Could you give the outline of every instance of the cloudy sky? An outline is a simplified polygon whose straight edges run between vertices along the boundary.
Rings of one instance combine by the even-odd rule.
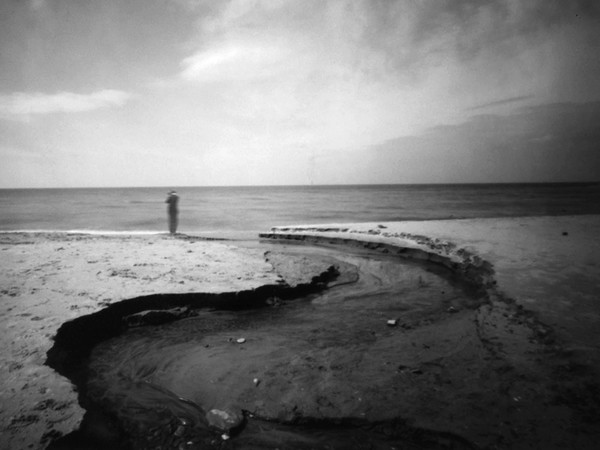
[[[0,188],[32,187],[242,185],[307,184],[600,181],[600,2],[593,0],[328,0],[1,0],[0,9]]]

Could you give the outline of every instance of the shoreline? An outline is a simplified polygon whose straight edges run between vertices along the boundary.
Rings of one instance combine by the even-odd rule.
[[[62,323],[82,315],[86,315],[127,299],[159,293],[226,292],[254,289],[264,285],[281,283],[281,277],[265,259],[260,246],[244,247],[233,241],[216,242],[199,237],[173,238],[168,235],[137,236],[67,235],[24,233],[12,235],[0,232],[0,252],[2,256],[2,345],[1,358],[3,410],[0,420],[2,431],[0,443],[8,448],[40,448],[60,434],[66,434],[78,426],[83,414],[71,384],[45,365],[45,354],[51,346],[51,340]],[[271,234],[314,237],[323,240],[338,238],[378,244],[384,243],[429,251],[459,261],[476,256],[492,264],[497,287],[518,307],[533,311],[557,336],[570,358],[588,366],[598,373],[600,344],[595,328],[599,311],[593,295],[599,292],[596,276],[600,265],[600,247],[595,238],[600,230],[600,216],[548,216],[544,217],[490,219],[460,219],[447,221],[385,222],[318,226],[275,227]],[[567,275],[559,276],[566,266],[569,270]],[[556,277],[560,277],[561,285],[557,288]],[[505,319],[494,317],[498,324]]]
[[[431,222],[465,220],[517,219],[525,219],[551,217],[566,217],[599,216],[597,211],[585,211],[569,212],[561,211],[541,213],[509,213],[505,214],[491,213],[481,215],[460,215],[450,214],[430,217],[410,216],[383,218],[376,220],[368,220],[357,222],[350,221],[336,222],[329,221],[325,222],[293,223],[275,225],[259,228],[255,225],[250,229],[243,228],[211,229],[187,229],[180,231],[184,228],[180,224],[178,233],[192,236],[201,235],[205,233],[229,232],[240,232],[244,233],[256,231],[263,232],[268,228],[296,228],[317,227],[333,225],[357,225],[386,223],[391,224],[419,222]],[[159,229],[112,229],[83,227],[83,228],[0,228],[0,234],[15,234],[24,233],[31,234],[40,233],[108,235],[112,234],[151,235],[169,234],[168,230],[163,227]]]

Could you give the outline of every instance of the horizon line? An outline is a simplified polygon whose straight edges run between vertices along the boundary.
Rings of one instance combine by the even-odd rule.
[[[407,183],[343,183],[321,184],[269,184],[261,185],[257,184],[239,185],[156,185],[152,186],[148,185],[94,186],[70,186],[36,187],[32,186],[26,187],[0,187],[0,190],[58,190],[81,189],[173,189],[200,188],[241,188],[254,187],[258,188],[281,187],[350,187],[362,186],[366,187],[373,186],[450,186],[467,186],[514,185],[563,185],[586,184],[600,184],[600,180],[588,180],[584,181],[509,181],[487,182],[429,182]]]

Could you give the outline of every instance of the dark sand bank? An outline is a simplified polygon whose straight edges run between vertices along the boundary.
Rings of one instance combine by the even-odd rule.
[[[159,237],[131,238],[22,235],[4,235],[1,250],[11,261],[3,264],[3,335],[2,384],[8,407],[2,414],[2,445],[8,448],[40,448],[77,428],[84,415],[71,384],[44,363],[46,351],[65,354],[75,347],[66,339],[51,341],[64,321],[110,310],[120,317],[158,325],[132,328],[95,349],[94,370],[102,375],[91,386],[109,386],[118,395],[125,379],[145,389],[130,406],[151,412],[156,404],[169,405],[154,421],[148,448],[162,441],[163,448],[197,448],[201,442],[219,448],[557,448],[595,448],[598,431],[598,395],[592,351],[577,351],[565,328],[545,320],[543,308],[531,308],[533,296],[522,302],[494,250],[515,244],[508,231],[503,245],[495,224],[488,223],[487,241],[476,239],[479,221],[464,221],[458,229],[472,228],[464,238],[457,232],[455,240],[437,234],[425,221],[423,233],[415,233],[410,224],[383,224],[305,229],[275,230],[277,246],[262,247]],[[226,441],[205,416],[211,408],[239,415],[244,422],[243,431]],[[153,362],[155,370],[148,372],[147,361],[132,349],[147,347],[154,338],[169,356]],[[513,220],[512,225],[524,229],[538,228],[536,250],[544,238],[538,222]],[[333,251],[286,245],[281,238],[339,248]],[[530,249],[522,272],[540,263]],[[60,367],[51,356],[50,365],[79,383],[68,368]],[[438,230],[449,232],[457,221],[446,221]],[[135,312],[168,309],[155,316]],[[471,243],[488,242],[487,253]],[[577,313],[577,287],[570,301]],[[199,308],[204,301],[219,310]],[[87,420],[96,426],[111,420]],[[590,304],[582,305],[588,321]],[[599,254],[587,252],[588,263]],[[529,250],[520,245],[520,255],[527,255]],[[136,376],[123,378],[124,369]],[[422,262],[406,264],[405,258]]]

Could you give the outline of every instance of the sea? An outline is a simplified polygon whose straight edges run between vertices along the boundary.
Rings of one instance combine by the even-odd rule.
[[[175,189],[180,197],[179,232],[191,235],[232,238],[238,236],[248,237],[268,230],[275,226],[338,223],[502,217],[600,214],[600,183],[550,183],[546,184],[465,184],[278,186],[208,187],[168,187],[36,189],[0,189],[0,232],[70,232],[96,234],[154,234],[167,232],[167,210],[165,202],[168,190]]]

